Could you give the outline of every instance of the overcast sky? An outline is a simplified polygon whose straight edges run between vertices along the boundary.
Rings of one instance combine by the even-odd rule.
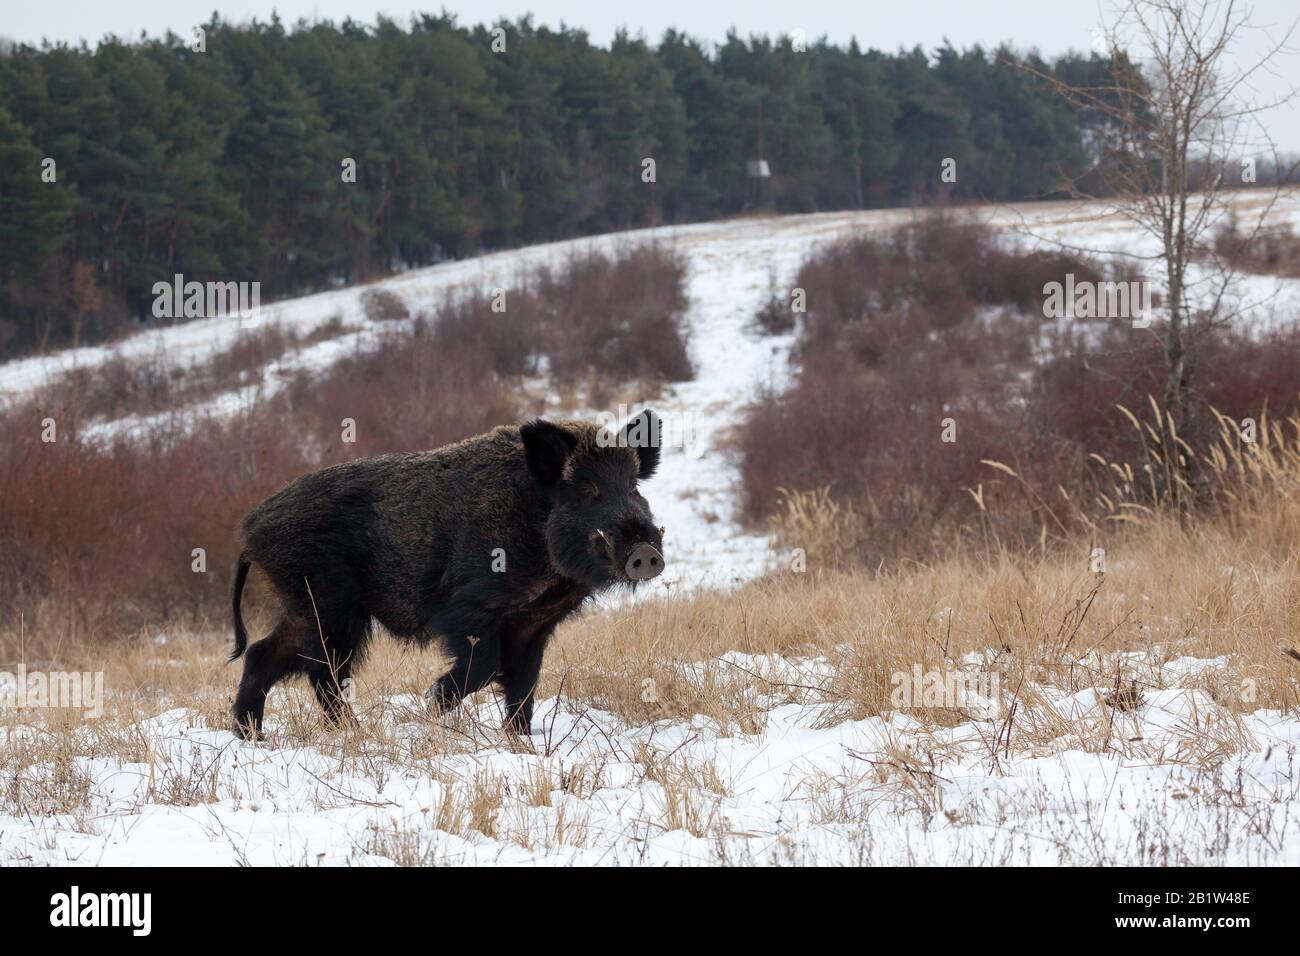
[[[183,36],[217,9],[226,20],[268,19],[274,10],[289,24],[300,18],[371,21],[381,13],[404,23],[414,11],[447,9],[464,25],[532,13],[536,22],[553,26],[563,23],[585,29],[595,42],[606,43],[621,26],[654,42],[671,26],[706,40],[721,40],[732,26],[741,32],[774,34],[802,29],[811,40],[824,35],[841,44],[855,37],[861,45],[890,51],[918,44],[931,50],[947,39],[960,48],[978,43],[990,46],[1007,41],[1051,55],[1071,49],[1088,50],[1110,0],[820,0],[641,0],[635,3],[594,0],[451,0],[441,3],[413,3],[400,0],[98,0],[4,0],[7,8],[0,22],[0,36],[30,43],[95,41],[110,32],[130,39],[144,31],[156,36],[170,30]],[[1297,0],[1254,0],[1252,21],[1259,29],[1242,38],[1233,58],[1242,64],[1254,61],[1273,35],[1292,25],[1300,13]],[[1300,102],[1267,115],[1268,131],[1283,149],[1300,152]],[[1259,76],[1258,96],[1272,99],[1300,82],[1300,54],[1294,53],[1279,60],[1272,76]],[[1300,31],[1291,45],[1300,49]]]

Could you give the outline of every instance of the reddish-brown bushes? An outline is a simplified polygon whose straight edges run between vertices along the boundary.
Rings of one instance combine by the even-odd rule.
[[[96,366],[74,369],[44,390],[39,401],[47,407],[75,407],[85,414],[111,419],[132,415],[149,415],[174,409],[261,379],[265,366],[289,352],[345,333],[341,319],[337,316],[304,335],[275,323],[242,332],[231,345],[194,366],[176,363],[162,351],[142,359],[129,359],[118,353]]]
[[[1112,319],[1074,327],[1084,334],[1061,337],[1044,357],[1034,344],[1043,332],[1043,285],[1073,273],[1077,282],[1120,278],[1096,263],[1061,255],[1008,253],[985,228],[935,219],[887,235],[859,237],[826,250],[803,266],[796,283],[806,290],[808,309],[800,330],[797,380],[786,394],[764,396],[740,434],[745,515],[760,522],[782,509],[785,492],[823,489],[857,515],[857,556],[870,565],[891,557],[929,555],[964,534],[988,535],[1003,545],[1037,545],[1085,520],[1079,508],[1098,478],[1092,452],[1117,463],[1144,460],[1145,446],[1115,405],[1141,410],[1164,391],[1163,356],[1153,335]],[[1266,407],[1278,414],[1295,409],[1300,380],[1300,331],[1255,338],[1224,332],[1207,339],[1191,357],[1199,403],[1181,436],[1192,443],[1217,437],[1219,429],[1210,405],[1239,420]],[[989,460],[1011,467],[1014,477],[985,463]]]
[[[1234,269],[1244,272],[1292,278],[1300,277],[1300,237],[1289,224],[1273,226],[1251,233],[1241,230],[1235,220],[1230,220],[1212,236],[1211,247],[1214,256]]]
[[[881,317],[878,338],[858,329],[838,345],[826,342],[802,353],[798,383],[787,394],[767,396],[755,409],[742,432],[743,486],[749,517],[761,520],[779,507],[783,490],[804,490],[828,487],[833,498],[851,503],[866,520],[860,556],[871,564],[902,549],[925,550],[948,522],[970,515],[974,503],[966,491],[989,477],[981,459],[1014,460],[1018,427],[1013,378],[1005,374],[1000,354],[987,346],[994,340],[971,325],[949,327],[936,336],[935,318],[929,310],[919,308]]]
[[[586,384],[598,389],[624,382],[656,383],[689,379],[693,373],[687,350],[683,322],[686,303],[681,262],[659,247],[641,246],[613,258],[591,252],[574,255],[561,269],[542,269],[519,289],[509,291],[503,298],[485,297],[468,300],[446,309],[430,330],[434,348],[470,348],[489,358],[493,368],[502,375],[547,374],[555,384],[567,386]]]
[[[340,360],[323,377],[300,373],[273,405],[270,414],[284,414],[303,435],[311,436],[315,455],[323,461],[434,447],[488,430],[498,424],[515,419],[525,411],[511,390],[509,375],[498,370],[494,355],[475,340],[453,341],[434,335],[423,321],[410,332],[382,338],[379,343]],[[345,419],[355,422],[355,440],[345,445],[342,438]]]
[[[410,312],[404,301],[397,294],[385,289],[378,288],[368,290],[361,295],[360,301],[367,318],[372,321],[381,322],[406,320],[410,318]]]
[[[222,603],[238,514],[301,464],[293,445],[270,440],[268,422],[204,423],[184,434],[155,432],[146,443],[96,443],[78,432],[75,418],[53,413],[58,441],[42,442],[42,414],[30,406],[0,418],[0,493],[6,504],[0,512],[0,600],[13,613],[24,613],[27,632],[48,636],[112,634],[135,629],[150,621],[191,619]],[[195,549],[202,549],[207,573],[192,571]],[[6,618],[6,631],[18,624]]]
[[[551,373],[562,381],[574,381],[593,365],[611,370],[614,380],[677,381],[689,379],[693,373],[686,347],[682,323],[686,304],[682,264],[672,255],[656,247],[643,247],[611,261],[595,254],[579,255],[566,264],[564,272],[544,272],[537,286],[536,296],[545,318],[541,349],[548,355]]]
[[[1100,265],[1061,253],[1042,252],[1014,253],[1001,248],[989,226],[933,215],[883,234],[864,234],[838,243],[830,252],[810,258],[801,269],[796,285],[806,291],[809,302],[804,338],[814,341],[825,335],[836,339],[841,329],[887,313],[926,311],[925,323],[931,329],[947,328],[967,321],[978,308],[989,306],[1041,307],[1044,283],[1061,280],[1071,271],[1078,282],[1102,279]]]
[[[1162,396],[1166,377],[1164,354],[1156,338],[1111,326],[1089,346],[1077,341],[1038,368],[1025,395],[1027,423],[1032,432],[1045,437],[1044,452],[1096,453],[1110,460],[1123,460],[1141,449],[1139,440],[1116,413],[1117,404],[1133,409],[1149,406],[1150,396]],[[1200,338],[1190,361],[1196,389],[1189,418],[1180,425],[1179,436],[1196,448],[1218,438],[1219,424],[1213,409],[1237,421],[1265,412],[1279,417],[1294,410],[1300,397],[1300,327],[1294,326],[1257,333],[1225,328]]]
[[[163,360],[141,368],[114,362],[101,377],[92,372],[0,416],[0,630],[14,635],[22,624],[40,642],[71,636],[109,637],[176,624],[223,623],[241,515],[272,491],[306,471],[351,457],[435,447],[526,416],[518,376],[537,370],[539,354],[570,377],[586,370],[611,383],[639,375],[649,379],[683,374],[681,268],[666,255],[637,252],[616,261],[592,256],[507,294],[507,312],[493,313],[488,301],[462,303],[403,327],[390,327],[327,370],[300,373],[275,394],[230,419],[187,414],[167,417],[145,431],[110,439],[93,424],[106,416],[168,408],[181,397],[196,398],[195,384],[174,383]],[[270,328],[217,355],[214,368],[197,370],[198,382],[244,384],[250,373],[303,341]],[[53,418],[56,442],[42,442],[43,421]],[[673,344],[643,353],[637,347],[666,338]]]
[[[904,544],[915,551],[917,542],[971,513],[976,504],[964,488],[974,489],[989,475],[983,459],[1016,460],[1026,426],[1019,376],[1032,357],[1031,342],[1043,320],[1018,310],[1042,302],[1042,284],[1073,270],[1077,278],[1101,276],[1095,264],[1038,253],[1022,255],[1002,250],[986,227],[935,217],[886,234],[855,237],[812,258],[801,268],[796,284],[806,291],[807,307],[796,352],[800,367],[795,385],[787,394],[766,396],[741,432],[745,514],[762,521],[779,506],[782,491],[828,487],[833,497],[853,503],[873,531],[861,544],[864,559],[875,560]]]

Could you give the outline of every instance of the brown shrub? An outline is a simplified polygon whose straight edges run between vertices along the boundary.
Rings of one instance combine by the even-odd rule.
[[[559,269],[542,269],[504,296],[504,311],[493,311],[490,296],[472,298],[446,309],[433,325],[434,341],[448,348],[470,345],[490,357],[493,368],[502,375],[548,374],[557,385],[568,386],[595,379],[606,388],[625,381],[656,382],[687,380],[693,374],[686,347],[683,320],[686,303],[683,264],[662,248],[649,245],[626,250],[613,259],[594,251],[575,254]]]
[[[168,409],[247,383],[288,350],[343,331],[341,323],[328,323],[306,339],[275,325],[247,334],[210,361],[178,377],[164,355],[142,364],[113,359],[101,372],[85,371],[26,405],[0,415],[0,603],[0,631],[24,631],[40,642],[128,635],[149,627],[225,625],[238,522],[250,507],[300,474],[352,457],[439,446],[526,416],[519,376],[538,370],[540,355],[574,378],[595,368],[602,379],[658,378],[690,371],[681,337],[682,269],[669,255],[637,252],[616,260],[593,256],[573,260],[571,272],[554,271],[507,295],[507,313],[492,313],[489,304],[466,301],[403,327],[389,327],[326,370],[301,371],[278,392],[230,419],[190,413],[160,417],[146,432],[106,440],[88,426],[102,418]],[[58,441],[42,442],[42,421],[53,417]],[[343,420],[355,422],[355,442],[343,441]],[[195,549],[202,549],[203,571],[194,571]]]
[[[129,359],[119,354],[115,354],[96,367],[74,369],[47,391],[44,401],[57,405],[76,405],[94,414],[116,417],[134,413],[154,411],[171,406],[179,393],[183,372],[160,354],[141,359]]]
[[[304,335],[276,323],[242,331],[233,343],[204,362],[189,365],[175,362],[162,351],[143,359],[129,359],[119,353],[95,367],[75,369],[42,391],[39,402],[50,407],[76,407],[85,417],[100,417],[110,420],[131,415],[150,415],[175,409],[262,379],[265,366],[291,352],[345,333],[341,318],[336,316]]]
[[[1230,220],[1211,238],[1211,248],[1215,257],[1239,271],[1290,278],[1300,278],[1300,238],[1289,223],[1271,226],[1252,233],[1243,232],[1235,220]]]
[[[143,436],[102,441],[85,433],[77,409],[43,410],[31,405],[0,417],[0,494],[6,502],[0,521],[0,604],[24,615],[29,634],[87,637],[129,634],[152,624],[177,623],[192,625],[223,619],[236,546],[235,531],[243,514],[272,491],[309,470],[360,455],[434,447],[518,417],[519,410],[487,368],[470,356],[432,349],[415,333],[348,357],[326,376],[301,377],[264,406],[252,408],[235,419],[168,420]],[[47,416],[55,418],[58,441],[41,442],[41,422]],[[342,419],[356,421],[356,443],[342,442]],[[204,571],[191,568],[198,548],[203,549]]]
[[[359,299],[366,317],[371,321],[384,322],[404,320],[410,318],[410,312],[404,301],[397,294],[385,289],[378,288],[365,291]]]
[[[312,440],[321,463],[390,452],[435,448],[518,418],[526,411],[514,397],[507,377],[495,369],[492,355],[473,340],[455,342],[429,332],[429,324],[420,321],[411,332],[383,338],[379,343],[359,350],[333,365],[326,376],[300,373],[273,404],[272,413],[291,416],[295,427]],[[355,443],[342,443],[342,423],[346,418],[356,422]]]
[[[0,517],[0,537],[6,544],[0,566],[0,593],[6,607],[25,614],[28,633],[76,637],[135,631],[151,619],[193,619],[223,602],[227,563],[233,559],[233,531],[240,514],[294,467],[292,448],[268,441],[265,423],[208,423],[185,434],[155,432],[146,443],[97,443],[78,432],[75,412],[55,413],[59,441],[41,442],[41,413],[31,406],[0,418],[0,491],[7,504]],[[191,571],[194,548],[205,548],[208,574]]]
[[[931,326],[940,328],[967,321],[979,306],[1016,306],[1027,309],[1042,304],[1044,284],[1074,272],[1077,281],[1101,279],[1101,266],[1066,254],[1037,251],[1025,253],[1007,251],[998,242],[995,232],[982,223],[952,218],[949,213],[934,213],[883,234],[863,234],[843,241],[804,263],[796,284],[808,293],[810,321],[823,328],[812,332],[835,335],[842,325],[857,323],[879,314],[922,308],[931,313]]]
[[[1091,347],[1077,341],[1042,365],[1026,395],[1030,431],[1043,440],[1042,454],[1053,455],[1069,449],[1078,454],[1097,453],[1109,459],[1126,459],[1140,449],[1140,443],[1116,412],[1116,405],[1134,409],[1149,406],[1149,397],[1162,395],[1166,376],[1165,359],[1157,341],[1151,336],[1135,336],[1112,326]],[[1220,428],[1214,409],[1238,421],[1267,411],[1274,415],[1290,415],[1300,396],[1300,327],[1290,326],[1255,334],[1236,329],[1219,329],[1203,338],[1192,359],[1196,393],[1189,420],[1180,427],[1180,435],[1192,446],[1199,447],[1216,438]]]
[[[808,310],[795,354],[800,369],[789,392],[763,395],[739,435],[744,515],[756,524],[776,516],[778,532],[791,544],[792,494],[819,492],[855,519],[837,528],[846,539],[836,548],[871,566],[895,557],[926,558],[969,541],[980,547],[1040,548],[1094,530],[1100,492],[1112,475],[1089,456],[1140,470],[1154,460],[1148,444],[1115,406],[1149,411],[1149,396],[1163,394],[1164,360],[1154,337],[1117,324],[1091,323],[1081,335],[1062,335],[1045,360],[1032,344],[1043,334],[1042,285],[1072,272],[1078,281],[1122,278],[1095,263],[1057,254],[1007,252],[986,229],[936,217],[883,236],[861,236],[827,249],[806,263],[796,282],[807,291]],[[1197,407],[1179,435],[1197,447],[1217,438],[1221,427],[1210,406],[1239,420],[1264,408],[1281,415],[1296,408],[1300,363],[1300,330],[1252,338],[1225,330],[1205,339],[1191,359],[1198,388]],[[1168,474],[1127,492],[1137,504],[1170,493]],[[943,442],[943,422],[951,419],[956,441]]]
[[[768,335],[782,335],[794,330],[795,325],[795,314],[791,302],[787,301],[777,294],[772,294],[764,303],[756,314],[755,323],[760,333]]]
[[[663,247],[645,245],[624,251],[615,259],[589,252],[573,256],[560,271],[543,271],[535,285],[535,294],[523,311],[539,323],[538,348],[547,358],[551,375],[561,383],[570,383],[586,375],[593,366],[609,381],[681,381],[691,379],[693,372],[686,347],[683,321],[686,305],[683,264]]]

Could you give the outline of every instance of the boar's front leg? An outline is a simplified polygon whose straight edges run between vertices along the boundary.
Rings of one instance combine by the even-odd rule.
[[[538,684],[546,645],[559,620],[508,621],[503,631],[501,680],[506,708],[505,729],[524,736],[530,735],[536,688]]]
[[[490,631],[482,636],[469,636],[448,639],[446,643],[447,650],[455,659],[449,672],[443,676],[426,692],[426,696],[439,713],[443,713],[455,707],[467,696],[481,689],[499,677],[501,658],[500,641],[495,631]]]

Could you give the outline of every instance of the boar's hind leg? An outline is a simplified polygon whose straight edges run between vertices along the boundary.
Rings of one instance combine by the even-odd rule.
[[[429,691],[427,695],[439,712],[445,712],[457,706],[463,698],[481,689],[499,677],[500,665],[500,647],[496,636],[480,638],[467,637],[447,641],[447,650],[454,655],[455,661],[450,671],[441,677]]]
[[[327,720],[331,725],[354,724],[356,720],[349,702],[353,668],[358,664],[369,635],[369,616],[338,615],[322,620],[321,627],[312,634],[311,649],[304,654],[304,669]]]
[[[252,644],[245,653],[243,674],[233,709],[233,715],[237,731],[247,739],[260,739],[266,696],[275,684],[301,669],[302,661],[299,655],[299,637],[302,625],[285,616],[267,637]]]

